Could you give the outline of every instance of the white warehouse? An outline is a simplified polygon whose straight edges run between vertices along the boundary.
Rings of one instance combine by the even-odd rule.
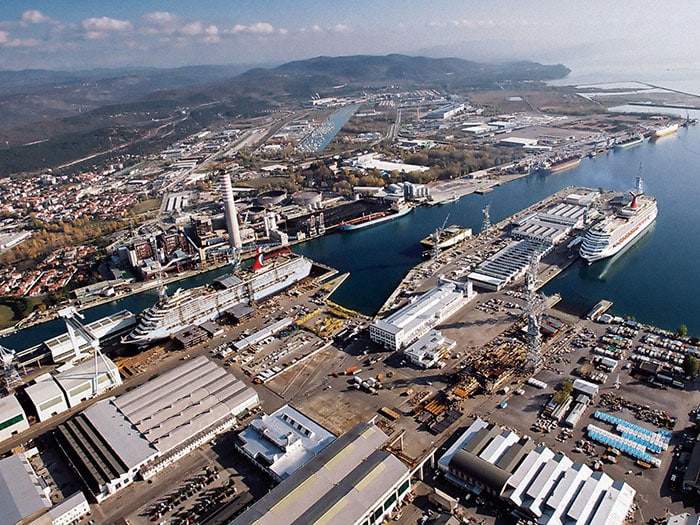
[[[370,325],[369,330],[371,340],[391,350],[398,350],[414,342],[434,327],[451,316],[475,297],[472,287],[471,282],[461,283],[440,279],[438,286],[422,295],[414,302],[410,303],[385,319],[375,321]]]
[[[44,421],[56,415],[69,409],[64,393],[50,374],[44,374],[36,379],[36,384],[26,387],[26,393],[34,406],[38,416],[39,421]]]

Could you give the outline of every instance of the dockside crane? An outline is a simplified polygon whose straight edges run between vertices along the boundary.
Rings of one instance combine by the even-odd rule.
[[[3,374],[6,390],[9,392],[22,383],[21,377],[14,364],[15,351],[0,345],[0,357],[3,367]]]
[[[79,321],[85,317],[72,306],[69,306],[58,311],[58,315],[65,320],[68,333],[75,352],[75,359],[78,360],[84,355],[80,348],[80,343],[77,337],[78,333],[91,347],[94,358],[94,385],[93,392],[98,392],[99,369],[98,367],[99,361],[102,361],[108,374],[109,374],[113,384],[119,384],[119,379],[117,370],[110,366],[105,357],[102,353],[99,338],[88,328]]]
[[[440,248],[439,243],[446,226],[447,222],[449,218],[450,214],[448,213],[445,218],[441,226],[435,230],[435,231],[432,235],[433,242],[432,255],[431,253],[432,258],[437,259],[440,254]]]

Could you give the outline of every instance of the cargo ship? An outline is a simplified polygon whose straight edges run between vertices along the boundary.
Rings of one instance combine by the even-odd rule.
[[[660,138],[677,132],[679,128],[679,124],[672,124],[661,128],[655,131],[652,136],[652,139]]]
[[[545,172],[552,173],[561,171],[572,168],[580,164],[582,158],[578,155],[573,155],[575,156],[570,156],[556,159],[552,161],[549,161],[545,164],[544,169]]]
[[[390,210],[372,213],[368,215],[364,215],[356,218],[341,222],[339,228],[342,231],[353,231],[363,229],[381,224],[387,222],[392,221],[404,216],[412,211],[412,207],[404,203],[393,203]]]
[[[145,310],[139,317],[137,326],[126,336],[122,339],[122,343],[143,346],[166,338],[190,326],[197,325],[214,320],[236,305],[255,302],[280,291],[307,277],[311,273],[312,261],[287,251],[273,257],[271,262],[264,264],[264,254],[259,251],[252,268],[240,274],[236,273],[217,279],[220,287],[216,288],[209,285],[186,290],[178,289],[173,295],[163,295],[155,305]]]
[[[472,235],[472,228],[464,227],[457,225],[451,225],[451,226],[435,232],[429,235],[420,241],[421,245],[428,250],[434,249],[437,243],[437,248],[441,250],[449,248],[457,244]]]
[[[593,225],[584,236],[579,253],[589,264],[613,256],[621,251],[626,247],[640,238],[645,231],[653,224],[658,212],[656,198],[644,195],[641,191],[641,179],[638,179],[638,192],[630,192],[632,199],[630,203],[619,210],[617,214],[608,217]]]
[[[634,146],[643,143],[644,137],[639,134],[635,134],[615,142],[615,149],[622,149]]]

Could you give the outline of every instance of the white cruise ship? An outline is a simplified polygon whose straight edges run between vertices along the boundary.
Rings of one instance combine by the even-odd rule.
[[[638,193],[632,193],[632,200],[615,215],[607,218],[592,226],[584,236],[579,253],[589,264],[612,256],[618,253],[627,246],[635,242],[653,223],[657,216],[657,204],[655,198]]]
[[[307,277],[310,273],[312,262],[306,258],[292,254],[276,256],[269,264],[262,265],[262,255],[260,253],[252,270],[240,275],[235,274],[223,280],[228,285],[221,289],[216,289],[206,286],[184,290],[178,289],[172,296],[164,296],[153,306],[144,311],[139,317],[138,325],[123,339],[122,343],[142,346],[165,338],[187,327],[216,319],[233,306],[243,303],[254,302],[274,294]]]

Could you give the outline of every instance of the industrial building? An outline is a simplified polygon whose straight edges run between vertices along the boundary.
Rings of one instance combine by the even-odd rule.
[[[284,480],[314,457],[335,439],[336,436],[287,404],[269,415],[264,414],[254,420],[238,435],[236,448],[246,456],[258,467],[278,482]]]
[[[595,472],[586,465],[574,462],[563,454],[554,452],[543,445],[537,446],[528,438],[522,438],[513,432],[508,431],[477,418],[439,460],[438,465],[449,481],[475,494],[485,493],[498,498],[510,505],[516,515],[543,524],[584,523],[606,525],[622,525],[632,505],[636,491],[626,483],[615,481],[601,471]]]
[[[0,525],[15,525],[21,522],[30,522],[51,507],[51,502],[49,498],[49,489],[44,480],[37,476],[25,455],[17,454],[0,460]]]
[[[63,334],[47,340],[44,343],[50,352],[54,363],[60,363],[83,357],[92,354],[93,347],[91,345],[79,331],[74,331],[75,345],[67,332]],[[136,323],[136,319],[133,313],[124,310],[85,325],[85,328],[98,339],[115,337],[123,333],[132,328]],[[79,348],[76,354],[75,344]]]
[[[459,283],[439,278],[438,286],[420,296],[416,301],[408,304],[385,319],[375,321],[369,326],[370,339],[390,350],[398,350],[415,341],[441,322],[448,318],[474,298],[476,294],[472,291],[471,282]]]
[[[407,360],[412,364],[423,369],[434,368],[440,366],[440,360],[444,358],[456,345],[456,341],[446,338],[437,330],[431,330],[404,350],[404,354]]]
[[[36,383],[27,387],[25,391],[35,408],[39,421],[45,421],[50,418],[69,409],[64,392],[61,389],[50,374],[45,374],[36,378]]]
[[[510,244],[477,266],[476,270],[468,274],[468,279],[474,282],[474,285],[490,291],[498,291],[511,282],[523,276],[535,256],[544,256],[553,248],[531,240],[520,240]]]
[[[556,204],[541,212],[530,214],[516,222],[511,232],[512,236],[517,239],[528,239],[540,243],[545,246],[560,244],[572,230],[583,228],[588,207],[564,202]]]
[[[237,417],[259,404],[257,393],[207,358],[198,357],[117,398],[112,398],[96,403],[58,428],[56,435],[61,448],[98,502],[110,496],[138,478],[148,479],[193,450],[234,425]]]
[[[409,470],[398,458],[380,448],[388,438],[373,422],[358,425],[328,446],[303,467],[290,476],[233,521],[233,525],[247,525],[251,523],[266,525],[338,523],[362,525],[378,524],[384,522],[409,492],[411,486]]]
[[[4,397],[0,398],[0,442],[10,438],[15,435],[29,428],[26,414],[17,399],[14,395]]]
[[[69,368],[64,368],[53,377],[64,393],[69,407],[73,408],[82,402],[121,384],[122,382],[117,366],[107,357],[101,355],[93,359],[89,359]]]

